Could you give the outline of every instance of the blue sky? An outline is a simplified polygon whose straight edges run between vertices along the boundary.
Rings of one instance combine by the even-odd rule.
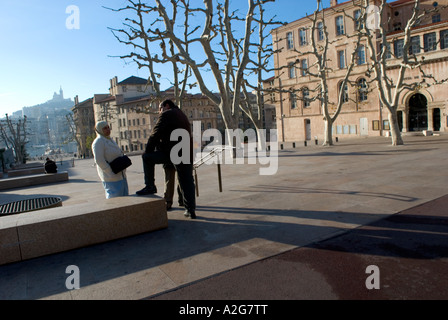
[[[117,75],[119,82],[132,75],[147,78],[148,74],[146,70],[139,70],[135,63],[126,63],[122,59],[111,57],[128,53],[130,49],[115,39],[108,27],[118,28],[122,27],[123,15],[103,8],[103,6],[119,8],[127,4],[126,0],[45,0],[41,1],[31,0],[2,0],[0,6],[0,117],[21,109],[25,106],[31,106],[51,100],[54,92],[58,92],[61,86],[64,91],[64,97],[73,99],[77,94],[81,102],[98,93],[108,93],[110,79]],[[275,14],[278,20],[289,22],[296,20],[315,10],[317,3],[313,0],[276,0],[274,4],[270,4],[269,14]],[[71,5],[75,5],[79,10],[79,29],[67,29],[66,20],[72,16],[65,10]],[[233,0],[234,4],[241,6],[241,11],[246,12],[247,1]],[[170,85],[161,81],[163,90]],[[329,0],[323,3],[328,6]]]

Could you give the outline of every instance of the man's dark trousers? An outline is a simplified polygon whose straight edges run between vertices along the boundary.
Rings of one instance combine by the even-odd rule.
[[[180,163],[181,164],[173,164],[176,170],[178,175],[178,182],[182,191],[185,209],[191,212],[194,212],[196,207],[195,191],[195,187],[193,175],[193,165]],[[150,187],[155,186],[155,164],[167,164],[171,163],[170,157],[165,153],[161,151],[153,151],[155,152],[145,153],[142,155],[144,172],[145,186]]]

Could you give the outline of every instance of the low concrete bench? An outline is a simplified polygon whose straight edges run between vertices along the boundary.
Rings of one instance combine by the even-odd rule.
[[[37,174],[41,174],[45,173],[45,169],[42,165],[41,167],[30,168],[22,169],[18,169],[8,170],[8,177],[14,177],[30,175]]]
[[[161,198],[155,198],[131,196],[108,199],[101,199],[97,201],[64,206],[5,216],[0,216],[0,265],[29,259],[88,246],[143,233],[168,228],[168,221],[165,201]]]
[[[4,190],[9,189],[25,187],[36,185],[44,184],[61,182],[68,181],[68,172],[64,171],[65,172],[60,172],[52,174],[38,174],[26,176],[16,177],[12,177],[4,178],[0,180],[0,190]]]

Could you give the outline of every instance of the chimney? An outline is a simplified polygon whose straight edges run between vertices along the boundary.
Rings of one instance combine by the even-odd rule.
[[[76,106],[77,105],[79,104],[79,99],[77,94],[74,99],[75,101],[74,100]]]
[[[330,3],[330,7],[336,6],[338,4],[338,0],[331,0]]]

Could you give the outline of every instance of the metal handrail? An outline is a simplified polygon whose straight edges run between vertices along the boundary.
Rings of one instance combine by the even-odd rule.
[[[197,196],[199,196],[198,180],[197,175],[196,169],[208,161],[219,155],[223,151],[227,149],[234,149],[234,147],[230,146],[219,146],[214,148],[208,153],[204,156],[197,160],[193,165],[195,183]],[[219,162],[217,163],[218,175],[219,191],[222,192],[222,184],[221,169],[221,165]]]
[[[224,150],[229,149],[233,149],[236,147],[228,146],[218,146],[213,149],[208,153],[204,156],[202,157],[193,164],[194,169],[198,168],[199,167],[214,157],[219,155]]]

